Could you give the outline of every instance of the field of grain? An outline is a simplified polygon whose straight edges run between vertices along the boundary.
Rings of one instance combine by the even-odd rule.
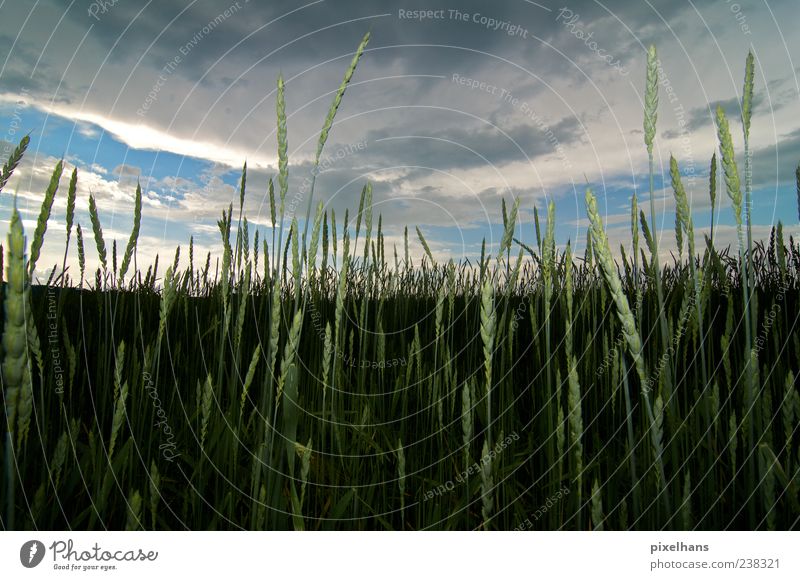
[[[102,210],[90,199],[91,224],[74,224],[77,170],[69,177],[57,165],[34,232],[24,232],[16,209],[3,251],[2,383],[4,418],[2,529],[589,530],[647,529],[796,529],[800,515],[800,396],[794,383],[800,355],[796,313],[800,299],[800,246],[777,222],[767,244],[751,239],[748,134],[753,82],[753,56],[747,58],[742,106],[745,168],[738,167],[726,114],[716,111],[720,154],[710,161],[711,208],[723,194],[731,198],[738,226],[739,247],[720,249],[696,235],[678,160],[670,162],[680,256],[663,265],[650,225],[656,222],[652,175],[658,89],[655,48],[650,49],[645,83],[644,140],[650,156],[650,201],[641,210],[634,195],[631,210],[632,249],[615,260],[591,189],[584,192],[589,229],[585,253],[555,245],[554,205],[540,209],[534,224],[520,224],[518,199],[502,205],[505,232],[498,251],[485,250],[479,262],[436,263],[420,230],[406,230],[405,248],[387,248],[367,183],[357,211],[338,217],[310,200],[307,220],[287,219],[288,169],[284,84],[278,80],[278,175],[269,184],[272,235],[253,235],[243,214],[247,172],[242,170],[240,206],[227,208],[219,221],[222,263],[194,254],[193,242],[147,267],[136,264],[142,193],[137,188],[135,226],[126,248],[107,247],[102,230]],[[65,258],[77,251],[80,272],[54,271],[46,285],[30,285],[56,194],[67,197]],[[366,36],[345,75],[320,134],[316,163],[367,40]],[[24,155],[27,137],[3,167],[1,190]],[[86,270],[85,244],[95,244],[102,265],[96,271]],[[537,248],[519,243],[516,231],[535,226]],[[408,244],[424,248],[425,259],[413,263]],[[179,252],[188,252],[188,268],[178,269]]]

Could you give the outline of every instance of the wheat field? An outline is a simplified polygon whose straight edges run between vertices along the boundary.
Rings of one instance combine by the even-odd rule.
[[[710,160],[709,194],[713,210],[723,192],[732,200],[739,248],[716,248],[708,236],[696,236],[678,159],[670,159],[670,180],[676,203],[679,255],[664,265],[654,231],[653,145],[657,130],[658,89],[655,48],[650,48],[645,79],[644,139],[650,162],[649,207],[631,199],[630,248],[611,248],[594,192],[585,190],[589,229],[584,253],[555,243],[555,206],[551,202],[533,224],[521,222],[519,199],[502,203],[504,234],[497,251],[485,247],[479,261],[436,263],[421,230],[406,230],[404,248],[386,248],[381,215],[374,215],[371,184],[364,184],[357,212],[336,217],[310,191],[306,219],[287,219],[288,163],[284,81],[277,80],[278,174],[269,183],[271,231],[261,237],[243,214],[248,168],[241,173],[239,207],[229,206],[218,222],[223,260],[195,255],[193,242],[147,267],[136,261],[143,192],[137,188],[133,231],[123,251],[103,240],[102,207],[90,198],[90,224],[75,221],[77,169],[68,178],[61,163],[54,169],[34,232],[25,232],[15,208],[3,252],[2,400],[4,411],[2,522],[3,529],[586,530],[797,529],[800,515],[800,442],[797,435],[800,399],[794,380],[800,363],[800,337],[796,327],[800,277],[800,246],[778,221],[766,243],[751,236],[749,154],[740,170],[725,112],[717,110],[719,153]],[[31,284],[56,195],[67,197],[65,262],[44,285]],[[341,101],[369,39],[365,36],[345,74],[321,130],[315,158],[318,164]],[[748,148],[753,81],[753,55],[746,58],[742,119]],[[3,167],[0,189],[6,187],[28,144],[25,137]],[[525,246],[517,236],[521,228],[535,228],[537,247]],[[100,263],[94,272],[87,264],[86,244],[94,244]],[[79,272],[66,270],[67,257],[78,254]],[[423,260],[411,260],[409,245],[424,249]],[[188,252],[188,267],[178,268],[180,252]]]

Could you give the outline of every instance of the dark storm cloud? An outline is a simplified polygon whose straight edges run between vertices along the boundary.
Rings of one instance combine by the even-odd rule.
[[[213,21],[213,41],[199,42],[193,47],[182,72],[194,80],[203,75],[212,63],[245,37],[252,34],[233,53],[250,64],[287,43],[273,58],[284,70],[295,71],[317,62],[352,51],[365,30],[373,33],[371,60],[377,67],[401,60],[406,70],[420,71],[434,67],[453,67],[465,63],[475,64],[478,51],[524,59],[532,50],[540,48],[532,36],[561,45],[555,38],[562,37],[568,44],[576,39],[564,35],[563,25],[556,22],[559,9],[566,6],[588,30],[597,22],[604,23],[594,32],[597,38],[609,33],[625,43],[615,49],[622,55],[637,41],[615,19],[616,15],[633,31],[654,19],[656,12],[644,3],[607,3],[608,10],[592,0],[580,0],[563,3],[541,2],[552,10],[547,11],[523,0],[508,0],[491,4],[478,0],[441,3],[395,0],[370,3],[353,0],[327,0],[320,2],[275,1],[259,3],[243,0],[199,0],[192,2],[160,2],[144,0],[120,0],[92,17],[88,9],[98,4],[89,0],[78,0],[66,16],[81,29],[93,26],[89,37],[109,52],[110,60],[120,62],[147,52],[146,59],[158,69]],[[471,18],[476,14],[516,26],[527,33],[508,34],[506,28],[491,30]],[[653,5],[659,15],[668,20],[686,10],[686,6],[676,2],[657,2]],[[420,20],[399,16],[401,10],[406,12],[420,9],[440,10],[443,17]],[[386,49],[397,45],[437,45],[455,47],[448,51],[421,47]],[[642,42],[652,42],[662,29],[655,28],[642,34]],[[456,18],[452,8],[470,16],[466,21]],[[65,10],[71,3],[67,0],[58,0],[55,4]],[[228,18],[218,18],[227,8],[231,13]],[[279,17],[279,22],[263,26]]]
[[[800,128],[782,137],[777,144],[757,149],[753,153],[753,180],[754,186],[764,186],[768,187],[795,182],[795,169],[800,161]],[[740,171],[743,171],[743,165],[740,164]]]
[[[543,80],[571,79],[580,87],[593,70],[604,76],[612,70],[576,37],[557,16],[563,5],[608,53],[613,53],[625,66],[642,57],[639,42],[650,43],[666,32],[664,26],[644,26],[660,16],[669,21],[681,15],[688,6],[671,2],[655,2],[655,9],[642,3],[607,3],[607,9],[592,0],[557,3],[545,1],[549,11],[523,0],[507,0],[490,4],[477,0],[437,4],[396,0],[368,4],[351,0],[327,0],[315,3],[232,0],[165,2],[143,0],[93,1],[43,0],[31,22],[38,23],[46,13],[48,25],[31,32],[29,24],[13,55],[21,73],[41,56],[34,82],[41,80],[43,68],[63,69],[74,55],[67,83],[58,88],[51,82],[31,86],[42,100],[70,101],[86,111],[159,129],[169,126],[172,134],[185,139],[228,140],[247,150],[261,145],[269,136],[274,117],[274,81],[280,71],[287,78],[309,71],[286,84],[288,111],[320,98],[300,115],[290,119],[292,142],[303,142],[317,131],[329,100],[357,43],[367,29],[373,36],[356,78],[358,101],[346,97],[343,114],[373,107],[449,98],[437,82],[402,75],[480,75],[531,102],[546,89],[518,67],[524,67]],[[502,104],[488,101],[473,112],[490,119]],[[421,9],[438,11],[439,16],[420,21],[406,17],[408,12]],[[343,128],[353,140],[366,130],[359,120]],[[387,115],[386,121],[374,119],[371,128],[391,127],[396,120]],[[17,80],[0,74],[0,90]],[[528,143],[532,156],[541,152],[539,143]],[[443,165],[463,165],[465,161],[443,159]],[[483,21],[480,17],[493,18],[497,30]],[[503,159],[509,143],[500,143]],[[546,48],[534,36],[554,46]],[[466,20],[455,17],[456,7]],[[53,27],[63,14],[64,24]],[[315,67],[335,57],[335,62]],[[574,58],[577,67],[564,60]]]
[[[738,97],[710,102],[707,107],[700,107],[691,109],[687,116],[685,131],[692,132],[714,125],[717,106],[721,106],[729,120],[741,118],[741,102]],[[764,92],[755,92],[753,96],[753,115],[776,112],[787,104],[787,100],[777,99],[767,100]],[[683,133],[683,129],[664,131],[664,138],[679,138]]]
[[[17,39],[9,33],[0,33],[0,46],[15,47],[9,58],[0,77],[0,92],[7,91],[16,93],[23,92],[42,92],[52,88],[52,78],[61,78],[62,72],[53,67],[47,62],[40,62],[39,67],[40,74],[31,76],[31,66],[39,60],[39,53],[28,44],[25,39]],[[61,82],[66,85],[70,84],[69,78]],[[50,77],[50,82],[46,81]]]
[[[412,135],[404,127],[387,127],[369,132],[366,140],[370,145],[367,151],[367,158],[386,165],[394,161],[413,166],[430,167],[439,170],[463,169],[484,166],[502,166],[509,162],[531,160],[541,156],[555,153],[554,143],[566,146],[580,140],[582,134],[579,120],[572,118],[564,118],[550,127],[551,135],[547,135],[537,127],[521,124],[502,129],[484,126],[467,128],[455,126],[436,130],[421,131]]]

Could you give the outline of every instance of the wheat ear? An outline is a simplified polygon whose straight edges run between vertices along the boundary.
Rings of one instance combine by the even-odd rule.
[[[37,222],[30,251],[29,270],[32,277],[39,257],[52,207],[62,173],[63,167],[63,162],[59,161],[56,166],[45,192]]]

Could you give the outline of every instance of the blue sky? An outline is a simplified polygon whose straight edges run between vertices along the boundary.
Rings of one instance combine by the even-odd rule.
[[[475,257],[484,238],[495,247],[501,235],[500,197],[521,199],[519,239],[534,245],[533,207],[556,201],[558,243],[571,239],[581,249],[587,232],[583,196],[587,181],[599,196],[613,246],[630,245],[629,203],[634,190],[642,207],[648,210],[647,169],[641,118],[645,46],[656,43],[662,63],[656,158],[657,228],[664,253],[674,250],[674,204],[667,174],[670,153],[678,158],[690,196],[698,235],[709,231],[708,167],[717,142],[711,113],[718,103],[728,112],[738,154],[742,151],[739,101],[747,49],[756,55],[756,90],[751,142],[754,155],[753,223],[755,237],[765,237],[778,218],[794,234],[798,217],[793,171],[800,156],[797,14],[791,1],[602,3],[583,0],[568,5],[510,0],[495,3],[465,2],[456,10],[446,5],[382,2],[379,7],[332,0],[306,4],[233,2],[154,2],[127,0],[100,11],[90,2],[41,0],[31,7],[0,5],[0,38],[11,48],[0,70],[0,138],[3,154],[25,133],[32,134],[28,156],[0,197],[0,226],[7,227],[15,192],[28,230],[35,222],[43,190],[58,159],[66,160],[63,192],[72,166],[79,167],[78,221],[87,225],[88,194],[95,194],[107,240],[124,244],[131,226],[133,193],[138,179],[145,193],[144,220],[139,247],[140,263],[173,253],[194,235],[197,253],[219,253],[217,219],[229,203],[237,204],[241,163],[248,161],[247,216],[257,227],[268,227],[267,179],[276,174],[275,79],[282,72],[286,83],[290,166],[290,196],[308,184],[316,141],[330,100],[364,31],[373,36],[344,100],[325,150],[326,160],[314,193],[341,221],[345,208],[357,209],[359,192],[367,179],[374,184],[376,211],[382,213],[387,243],[402,246],[402,227],[420,225],[437,259]],[[39,274],[62,256],[64,198],[57,198]],[[719,245],[733,244],[735,233],[731,206],[720,182],[715,233]],[[412,235],[412,253],[423,253]],[[305,216],[305,196],[297,214]]]

